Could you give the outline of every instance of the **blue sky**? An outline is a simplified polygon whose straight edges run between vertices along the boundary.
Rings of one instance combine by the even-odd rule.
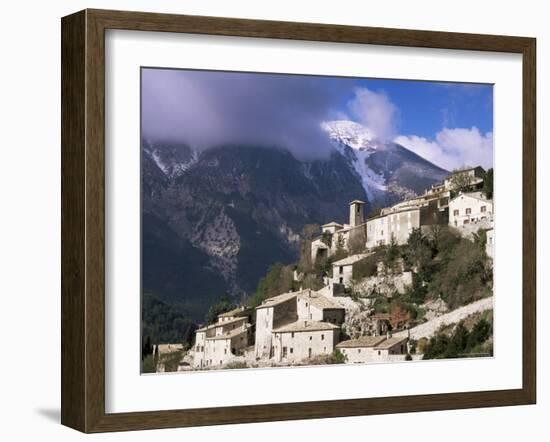
[[[474,126],[484,133],[493,131],[493,85],[479,84],[431,82],[425,81],[385,80],[365,79],[356,82],[358,87],[365,87],[375,92],[384,92],[400,111],[399,128],[401,133],[433,138],[444,127],[453,128],[457,127],[470,128]]]
[[[486,168],[493,166],[493,87],[489,85],[416,81],[254,73],[142,68],[142,127],[144,136],[151,138],[176,138],[202,149],[225,143],[243,143],[286,147],[300,158],[318,158],[328,155],[331,150],[330,141],[320,128],[320,122],[333,119],[349,119],[366,126],[378,138],[397,142],[438,165],[449,170],[464,166],[481,165]]]

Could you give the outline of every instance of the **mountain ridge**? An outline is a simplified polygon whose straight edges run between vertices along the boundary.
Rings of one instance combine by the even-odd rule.
[[[200,318],[210,304],[200,307],[201,301],[211,302],[226,291],[235,298],[253,293],[260,278],[264,276],[269,266],[277,262],[287,264],[295,261],[298,255],[301,231],[307,224],[321,224],[331,221],[347,222],[349,201],[357,199],[367,200],[370,206],[390,204],[424,189],[443,178],[447,173],[399,145],[374,139],[361,125],[349,124],[348,132],[340,122],[339,130],[328,134],[334,147],[328,158],[308,161],[298,160],[288,149],[229,144],[211,148],[198,153],[185,143],[142,140],[142,207],[143,231],[142,251],[144,260],[143,287],[166,301],[191,304],[194,318]],[[172,282],[167,268],[174,273]]]

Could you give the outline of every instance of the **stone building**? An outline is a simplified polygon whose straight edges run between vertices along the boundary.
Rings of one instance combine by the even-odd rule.
[[[364,217],[364,210],[365,202],[358,200],[354,200],[349,203],[349,224],[340,224],[336,222],[331,222],[321,226],[321,236],[317,238],[312,242],[311,251],[311,258],[313,263],[320,259],[325,259],[333,255],[338,249],[349,250],[355,247],[360,248],[364,247],[367,238],[366,225]]]
[[[306,289],[298,292],[286,293],[266,300],[256,308],[255,358],[260,359],[282,358],[282,352],[277,355],[276,351],[283,352],[283,348],[280,344],[281,339],[286,339],[285,331],[287,327],[300,328],[315,332],[312,336],[317,336],[320,341],[324,341],[324,346],[311,347],[314,354],[318,356],[320,349],[327,347],[332,352],[338,337],[338,333],[332,332],[330,340],[327,333],[316,334],[317,329],[322,330],[336,330],[345,321],[345,309],[335,302],[323,295],[310,289]],[[292,358],[302,358],[307,357],[309,347],[297,347],[301,342],[301,338],[293,342]],[[316,330],[311,329],[314,323]],[[292,330],[297,333],[302,333],[298,330]],[[277,351],[276,345],[280,345]]]
[[[390,244],[393,239],[398,245],[402,245],[406,243],[413,229],[423,228],[434,225],[446,225],[448,222],[448,197],[439,194],[435,197],[424,197],[400,203],[388,208],[382,209],[381,214],[368,220],[367,223],[367,237],[366,246],[370,249],[378,246]]]
[[[251,325],[248,321],[248,316],[235,316],[243,310],[239,309],[234,311],[218,315],[218,319],[216,323],[201,328],[196,331],[193,364],[195,368],[201,368],[220,367],[243,353],[244,349],[249,345],[251,330]]]
[[[363,245],[370,249],[375,247],[389,244],[393,239],[400,245],[406,243],[413,229],[424,228],[435,225],[453,225],[449,209],[451,193],[463,189],[473,190],[480,189],[483,185],[485,170],[478,166],[453,172],[441,184],[434,184],[421,195],[400,202],[390,207],[383,208],[378,216],[365,220],[364,215],[365,202],[357,200],[350,202],[349,224],[342,224],[331,222],[322,226],[322,235],[314,240],[311,247],[311,256],[312,262],[330,257],[340,248],[354,252],[354,248],[359,252]]]
[[[374,362],[383,362],[404,360],[408,352],[408,343],[409,339],[408,337],[388,336],[385,340],[374,346],[375,356]]]
[[[297,297],[300,292],[290,292],[267,299],[263,303],[256,307],[255,355],[256,359],[273,357],[273,330],[284,325],[294,322],[298,320],[297,305]]]
[[[222,313],[218,315],[218,322],[221,323],[232,320],[238,318],[248,318],[249,321],[251,312],[250,309],[246,309],[245,307],[239,307],[226,312]]]
[[[367,258],[371,254],[365,253],[350,256],[332,263],[332,278],[331,282],[334,286],[335,284],[342,285],[345,287],[349,287],[353,278],[354,267],[358,265],[362,261]]]
[[[492,221],[493,215],[493,201],[485,198],[481,192],[473,192],[471,193],[461,193],[449,202],[449,225],[459,228],[469,224],[479,223],[486,221]]]
[[[361,363],[384,362],[400,360],[404,360],[408,352],[407,344],[408,342],[408,337],[392,337],[388,334],[387,336],[363,336],[359,338],[340,342],[335,346],[346,358],[348,363]]]
[[[456,190],[467,187],[471,189],[480,189],[483,185],[485,170],[480,166],[453,171],[444,181],[444,188],[447,190]]]
[[[297,296],[297,314],[299,319],[327,322],[337,325],[341,325],[345,319],[345,309],[334,301],[312,290],[306,290]]]
[[[274,359],[278,362],[284,361],[289,362],[295,362],[321,355],[328,355],[332,353],[339,339],[340,328],[337,326],[328,322],[305,320],[301,320],[273,329],[273,353]]]

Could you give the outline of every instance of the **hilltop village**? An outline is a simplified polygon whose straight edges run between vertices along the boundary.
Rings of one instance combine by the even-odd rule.
[[[480,166],[452,172],[442,183],[432,186],[421,195],[381,209],[366,219],[366,203],[359,200],[349,202],[349,223],[329,222],[307,241],[301,259],[308,265],[298,265],[293,270],[290,290],[261,300],[257,305],[243,305],[221,313],[209,324],[198,329],[194,345],[184,356],[178,369],[186,370],[257,367],[335,363],[371,363],[422,359],[424,351],[435,351],[426,347],[426,341],[448,326],[452,330],[461,322],[492,309],[492,261],[494,246],[493,220],[495,212],[491,193],[484,191],[485,172]],[[445,297],[445,287],[435,299],[418,301],[413,313],[401,304],[390,304],[397,296],[407,300],[426,289],[426,276],[422,280],[426,259],[415,256],[428,241],[457,244],[479,242],[483,233],[481,265],[489,281],[483,295],[472,299],[468,295],[468,282],[462,285],[456,297]],[[309,285],[307,268],[321,273],[321,280]],[[487,347],[487,330],[476,349]],[[435,278],[430,285],[447,287]],[[398,251],[408,246],[409,256]],[[441,253],[432,260],[444,261]]]

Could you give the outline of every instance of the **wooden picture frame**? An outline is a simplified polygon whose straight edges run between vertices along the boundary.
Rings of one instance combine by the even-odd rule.
[[[536,93],[536,42],[534,38],[315,24],[99,10],[85,10],[62,18],[62,343],[62,424],[84,432],[99,432],[317,418],[530,404],[536,401]],[[520,389],[340,400],[262,405],[106,414],[105,409],[105,133],[105,33],[107,29],[154,31],[281,39],[500,52],[521,54],[523,61],[523,316],[523,385]]]

